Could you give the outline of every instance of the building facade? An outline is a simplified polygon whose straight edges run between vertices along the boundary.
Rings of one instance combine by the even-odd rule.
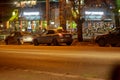
[[[15,13],[16,14],[12,16],[8,21],[8,28],[10,28],[12,30],[23,31],[27,31],[36,32],[43,28],[48,28],[48,26],[46,20],[46,3],[44,2],[39,1],[34,4],[36,5],[27,5],[27,2],[22,1],[25,3],[21,3],[21,6],[17,5],[18,6],[17,9],[14,9],[19,11]],[[58,12],[57,14],[54,12],[58,10],[58,2],[50,2],[49,11],[49,15],[48,13],[49,17],[49,23],[50,23],[49,27],[53,27],[56,26],[55,21],[57,20],[55,19],[57,15],[58,17]]]
[[[8,28],[12,28],[14,30],[30,31],[34,32],[38,31],[43,28],[48,28],[48,26],[46,20],[46,4],[47,3],[38,1],[32,5],[28,5],[30,4],[23,2],[21,6],[18,5],[17,9],[18,11],[16,15],[16,18],[13,18],[13,16],[9,19],[8,26],[9,24]],[[114,13],[109,9],[106,6],[103,2],[98,2],[102,0],[93,1],[93,2],[90,0],[81,0],[86,2],[83,3],[85,3],[84,6],[81,11],[81,15],[84,19],[85,17],[85,21],[83,25],[83,32],[87,34],[90,34],[94,32],[94,33],[98,32],[103,33],[107,31],[108,31],[114,27],[115,23],[114,17]],[[60,25],[60,16],[61,18],[60,11],[60,5],[58,1],[57,2],[51,1],[49,7],[49,28],[58,28]],[[76,29],[76,25],[74,21],[72,20],[71,15],[72,17],[71,11],[71,7],[69,3],[71,1],[67,0],[66,1],[66,5],[64,7],[64,11],[61,12],[64,12],[64,16],[63,19],[66,20],[66,29],[74,31],[73,29],[77,30]]]

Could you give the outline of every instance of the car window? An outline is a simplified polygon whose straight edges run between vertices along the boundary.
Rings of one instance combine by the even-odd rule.
[[[23,36],[29,35],[33,35],[29,32],[21,32],[21,35],[25,35]]]
[[[16,32],[15,35],[16,36],[22,36],[20,32]]]

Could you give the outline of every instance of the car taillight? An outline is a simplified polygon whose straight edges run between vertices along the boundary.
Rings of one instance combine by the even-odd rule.
[[[63,34],[59,33],[58,35],[61,37],[63,37]]]

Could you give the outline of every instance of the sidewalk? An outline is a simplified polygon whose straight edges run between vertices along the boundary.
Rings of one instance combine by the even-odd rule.
[[[95,40],[88,37],[87,37],[83,39],[83,42],[80,42],[76,39],[74,39],[72,45],[75,46],[80,46],[78,45],[83,46],[95,46],[96,45],[94,41]]]

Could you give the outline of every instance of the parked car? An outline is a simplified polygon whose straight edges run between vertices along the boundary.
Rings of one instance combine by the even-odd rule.
[[[58,29],[51,29],[47,30],[43,33],[37,37],[35,39],[34,37],[33,43],[36,47],[37,46],[40,44],[54,45],[56,46],[60,44],[61,43],[66,43],[67,45],[71,45],[73,40],[72,38],[72,34],[71,33],[63,32],[62,30]]]
[[[97,36],[95,40],[95,41],[99,46],[103,47],[107,45],[111,45],[112,47],[119,46],[120,48],[120,28],[117,28],[113,30],[106,34]]]
[[[8,36],[10,33],[8,31],[0,31],[0,41],[4,41],[7,35]]]
[[[10,33],[10,35],[5,38],[5,42],[7,46],[9,44],[13,44],[17,43],[18,45],[26,43],[32,43],[33,41],[33,35],[28,32],[15,32],[17,31]]]

